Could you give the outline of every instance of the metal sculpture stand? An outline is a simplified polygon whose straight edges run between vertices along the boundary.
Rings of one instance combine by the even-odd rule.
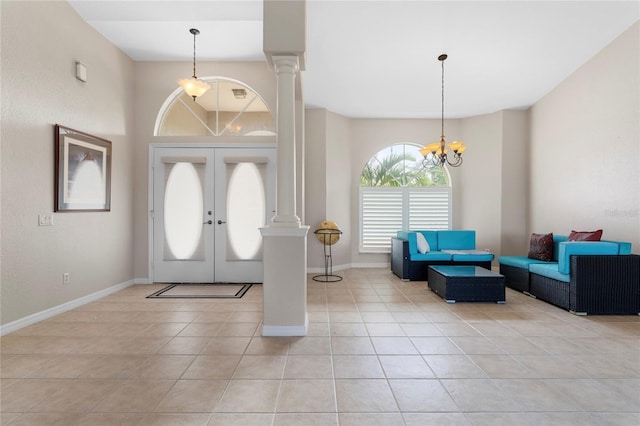
[[[332,274],[332,244],[330,244],[332,236],[342,234],[342,230],[325,228],[315,230],[313,234],[322,235],[324,250],[324,274],[316,275],[311,278],[315,281],[322,282],[338,282],[344,279],[340,276]]]

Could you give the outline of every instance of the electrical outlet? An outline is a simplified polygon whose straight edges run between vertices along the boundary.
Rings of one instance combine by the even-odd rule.
[[[65,285],[70,283],[70,275],[67,271],[66,273],[63,273],[63,284],[65,284]]]
[[[53,224],[53,215],[39,214],[38,217],[38,225],[41,226],[52,226]]]

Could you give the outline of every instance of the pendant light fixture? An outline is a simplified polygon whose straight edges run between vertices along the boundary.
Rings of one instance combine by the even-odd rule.
[[[448,159],[444,131],[444,62],[448,56],[447,54],[442,54],[437,58],[441,63],[442,71],[441,90],[441,135],[440,142],[435,142],[427,145],[419,152],[424,156],[423,163],[423,167],[431,167],[436,165],[443,166],[447,164],[453,167],[459,167],[462,163],[462,154],[467,148],[462,141],[454,141],[449,144],[449,148],[453,153],[453,159]]]
[[[184,79],[178,81],[178,82],[185,92],[192,97],[194,101],[200,96],[210,89],[210,85],[207,83],[197,78],[196,73],[196,36],[200,34],[200,30],[193,28],[188,31],[193,35],[194,40],[193,47],[193,74],[192,78]]]

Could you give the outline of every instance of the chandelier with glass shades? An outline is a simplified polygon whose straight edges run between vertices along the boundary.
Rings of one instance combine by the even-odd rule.
[[[443,166],[447,164],[453,167],[459,167],[462,163],[462,154],[467,148],[462,141],[455,141],[448,144],[449,148],[453,153],[453,158],[448,158],[444,130],[444,62],[448,56],[447,54],[442,54],[437,58],[441,63],[442,68],[441,93],[441,133],[440,142],[431,143],[425,146],[420,152],[424,157],[422,163],[423,167],[430,167],[438,165]]]
[[[204,81],[197,78],[196,73],[196,36],[200,34],[200,30],[193,28],[188,31],[193,35],[194,40],[193,45],[193,76],[190,78],[179,80],[178,82],[187,94],[192,97],[194,101],[200,96],[210,89],[210,85]]]

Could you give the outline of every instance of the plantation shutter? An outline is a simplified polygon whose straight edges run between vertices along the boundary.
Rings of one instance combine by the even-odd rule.
[[[403,229],[416,230],[421,230],[428,229],[433,230],[446,229],[450,229],[451,225],[451,188],[406,188],[408,193],[409,200],[408,205],[408,226]]]
[[[403,221],[403,194],[400,188],[376,188],[369,187],[361,189],[360,193],[361,197],[361,236],[360,249],[372,252],[388,252],[390,248],[390,238],[396,234],[397,230],[402,229]]]
[[[425,187],[421,188],[407,187],[360,187],[360,194],[361,225],[360,234],[360,252],[390,252],[390,238],[396,236],[397,230],[438,229],[451,229],[451,187]]]

